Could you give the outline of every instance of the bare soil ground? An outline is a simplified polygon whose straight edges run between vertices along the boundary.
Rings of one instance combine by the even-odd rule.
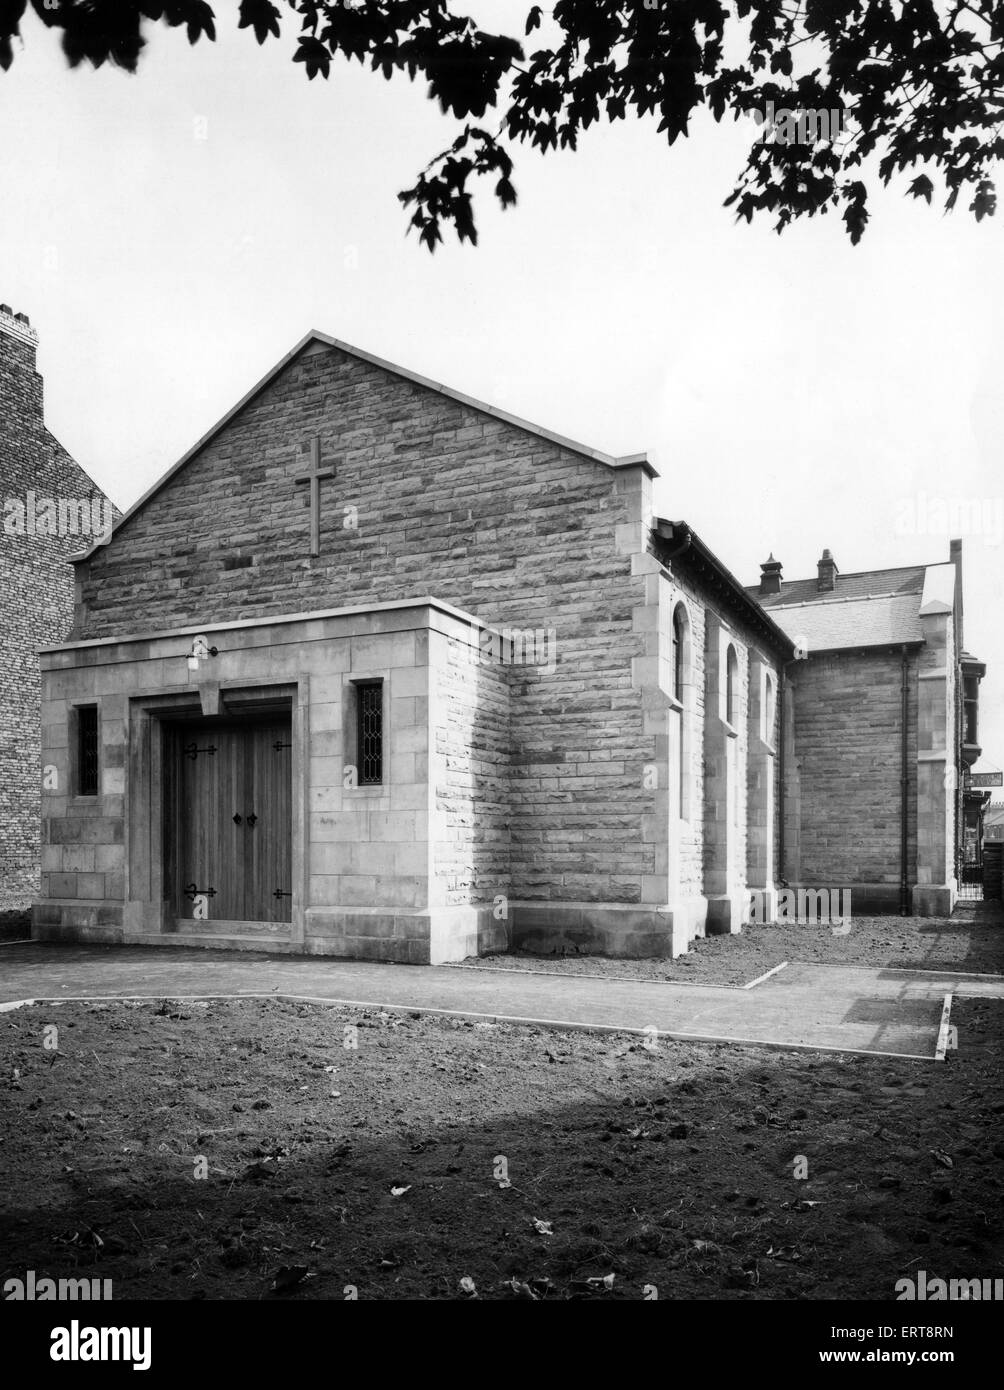
[[[955,1001],[959,1047],[944,1064],[665,1042],[650,1050],[636,1039],[274,1002],[35,1005],[0,1015],[0,1277],[110,1277],[117,1299],[341,1299],[350,1287],[365,1299],[531,1298],[641,1298],[646,1285],[676,1299],[894,1298],[896,1279],[924,1268],[930,1277],[1000,1277],[1004,1250],[1004,1096],[999,1065],[1004,1011],[996,1001]]]
[[[520,952],[464,960],[463,967],[527,970],[734,985],[744,985],[785,961],[1004,974],[1004,910],[998,902],[959,907],[951,918],[942,919],[894,916],[854,917],[846,933],[837,932],[829,925],[749,925],[739,934],[702,938],[693,943],[688,953],[674,960],[654,959],[626,960],[576,954],[543,956]]]

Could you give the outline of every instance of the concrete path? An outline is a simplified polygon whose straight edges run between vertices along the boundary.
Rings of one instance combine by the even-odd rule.
[[[905,1055],[934,1061],[945,995],[1004,998],[1004,978],[794,963],[750,989],[453,967],[422,967],[346,962],[320,957],[298,957],[192,950],[39,945],[31,943],[0,946],[0,1004],[24,1000],[124,997],[288,995],[330,1002],[460,1013],[479,1017],[620,1030],[654,1029],[673,1037]]]

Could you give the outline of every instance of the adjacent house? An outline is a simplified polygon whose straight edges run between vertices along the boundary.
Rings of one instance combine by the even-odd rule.
[[[781,876],[793,887],[836,883],[850,888],[855,911],[896,910],[924,915],[948,915],[955,904],[964,833],[963,771],[980,757],[977,731],[979,684],[987,668],[963,647],[962,541],[952,539],[947,559],[930,564],[841,574],[829,549],[824,549],[813,578],[787,581],[773,555],[763,564],[760,585],[749,591],[794,641],[797,659],[785,669]]]
[[[4,653],[4,672],[0,687],[0,910],[28,906],[40,889],[41,786],[41,687],[38,650],[69,637],[73,620],[73,571],[67,560],[109,533],[114,516],[109,501],[45,426],[42,379],[36,369],[37,335],[26,315],[0,303],[0,644]]]

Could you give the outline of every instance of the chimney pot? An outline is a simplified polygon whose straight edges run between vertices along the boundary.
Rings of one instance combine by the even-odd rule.
[[[772,552],[767,561],[761,564],[761,579],[759,589],[760,595],[777,594],[781,593],[782,563],[774,559]]]
[[[829,548],[826,548],[817,564],[818,577],[817,586],[818,591],[832,591],[835,587],[836,581],[839,571],[836,563]]]

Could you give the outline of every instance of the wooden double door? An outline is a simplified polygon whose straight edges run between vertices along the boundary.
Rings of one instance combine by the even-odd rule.
[[[176,914],[180,917],[222,923],[292,921],[292,767],[290,718],[275,717],[256,723],[206,719],[175,727],[171,734],[174,813],[167,818],[175,840],[173,876]]]

